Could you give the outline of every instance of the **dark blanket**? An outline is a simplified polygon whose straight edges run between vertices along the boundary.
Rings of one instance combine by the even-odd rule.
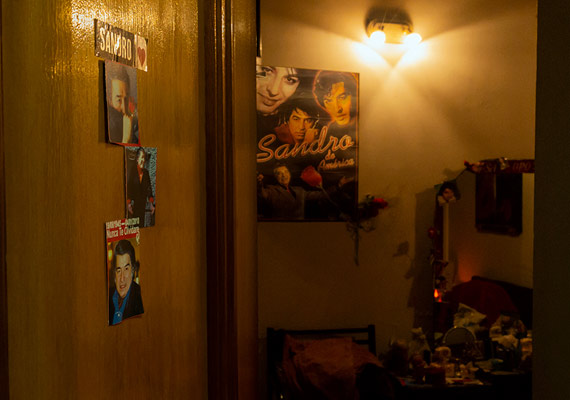
[[[317,340],[300,341],[286,334],[283,349],[283,378],[292,398],[300,400],[362,400],[370,398],[379,399],[394,399],[394,390],[387,372],[385,372],[377,358],[371,353],[348,338],[332,338]]]

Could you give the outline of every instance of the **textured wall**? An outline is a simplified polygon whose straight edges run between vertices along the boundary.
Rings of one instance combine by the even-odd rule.
[[[376,231],[362,235],[360,246],[360,266],[354,266],[352,243],[343,223],[260,223],[258,231],[259,255],[259,335],[265,337],[265,327],[316,328],[376,324],[379,351],[385,350],[391,336],[408,338],[410,328],[430,323],[432,270],[427,262],[430,245],[426,232],[433,221],[435,184],[456,176],[463,166],[463,161],[503,156],[513,158],[533,157],[536,56],[536,4],[534,0],[497,2],[407,1],[406,6],[416,29],[425,38],[415,61],[406,56],[399,58],[393,54],[383,57],[364,45],[364,21],[374,2],[359,0],[343,3],[328,0],[309,2],[294,0],[290,3],[262,1],[262,22],[263,64],[360,72],[360,108],[359,198],[368,193],[385,197],[391,205],[378,216]]]
[[[7,257],[10,387],[13,399],[50,398],[180,398],[192,392],[193,398],[206,398],[205,274],[203,266],[202,221],[199,211],[203,183],[200,158],[201,138],[197,1],[121,1],[54,0],[40,1],[3,2],[2,26],[6,170]],[[141,284],[146,314],[115,327],[107,327],[104,222],[124,216],[123,150],[104,141],[102,68],[93,53],[93,17],[149,38],[148,73],[138,72],[139,123],[143,146],[158,147],[157,198],[156,226],[141,231]]]

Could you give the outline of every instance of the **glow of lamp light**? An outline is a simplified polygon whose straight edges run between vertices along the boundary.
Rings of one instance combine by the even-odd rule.
[[[385,43],[386,39],[386,35],[383,31],[379,30],[375,30],[370,36],[369,40],[371,45],[375,47],[379,47],[383,45]]]
[[[405,45],[410,47],[418,45],[422,40],[422,38],[420,34],[414,32],[409,34],[404,37],[403,42]]]

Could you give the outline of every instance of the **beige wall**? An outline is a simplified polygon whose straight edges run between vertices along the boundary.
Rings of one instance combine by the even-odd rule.
[[[52,398],[181,398],[189,393],[196,399],[206,399],[205,272],[202,251],[203,222],[200,212],[200,194],[203,188],[201,151],[203,147],[199,79],[198,5],[196,1],[166,2],[157,0],[104,2],[66,0],[41,2],[24,0],[3,2],[2,23],[6,174],[7,283],[9,342],[10,392],[13,399]],[[102,69],[93,52],[93,18],[98,18],[132,32],[141,33],[149,39],[148,73],[138,72],[139,123],[143,146],[158,147],[156,226],[141,231],[141,283],[145,314],[116,326],[108,328],[105,262],[104,222],[124,216],[123,150],[104,142]]]
[[[362,0],[339,2],[331,0],[312,2],[293,0],[289,2],[261,1],[263,64],[360,72],[360,112],[359,198],[369,193],[386,198],[391,205],[378,216],[376,231],[363,234],[360,246],[360,266],[354,265],[352,243],[343,223],[260,223],[258,229],[259,285],[259,336],[264,339],[266,327],[319,328],[376,324],[379,351],[384,351],[391,336],[408,338],[410,328],[429,323],[431,310],[431,271],[428,261],[430,246],[426,231],[433,222],[434,185],[457,175],[463,167],[463,161],[497,157],[533,158],[536,57],[536,4],[535,0],[464,2],[441,0],[435,2],[409,1],[405,3],[416,28],[424,37],[419,60],[412,62],[407,56],[399,59],[393,55],[384,58],[363,45],[364,21],[373,2]]]
[[[450,255],[449,276],[456,284],[470,280],[475,275],[505,281],[525,287],[533,288],[533,255],[534,223],[534,174],[523,174],[523,192],[522,233],[517,236],[489,233],[479,233],[475,226],[475,201],[476,179],[474,174],[464,173],[457,180],[458,188],[461,194],[460,202],[450,204],[449,219],[450,237],[449,241]]]

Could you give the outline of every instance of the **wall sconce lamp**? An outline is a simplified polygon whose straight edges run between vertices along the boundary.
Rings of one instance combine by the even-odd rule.
[[[404,44],[408,46],[413,46],[419,44],[422,39],[421,35],[413,31],[411,23],[407,22],[386,22],[382,20],[374,18],[368,22],[366,29],[368,35],[373,46],[378,47],[385,43],[400,44]]]

